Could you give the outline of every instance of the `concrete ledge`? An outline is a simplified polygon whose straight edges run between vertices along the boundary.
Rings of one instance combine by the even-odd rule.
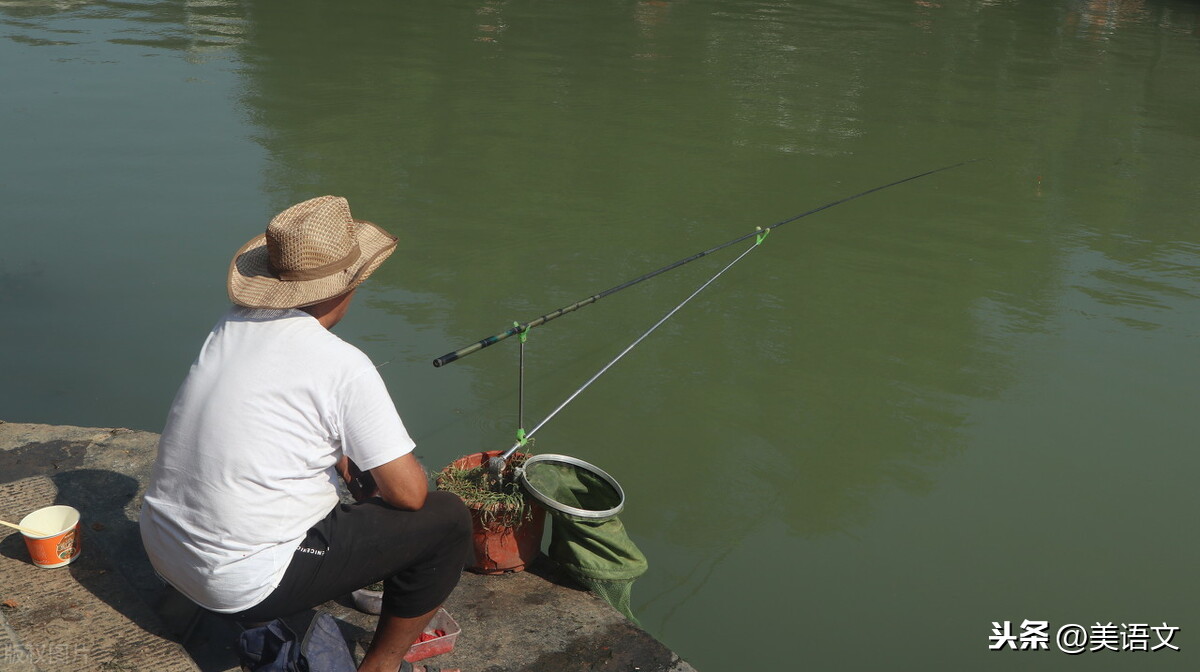
[[[14,522],[33,509],[54,504],[69,504],[83,512],[82,553],[77,561],[64,568],[40,569],[30,563],[22,535],[14,531],[0,539],[0,658],[0,668],[32,670],[93,669],[195,672],[198,668],[142,597],[147,590],[158,590],[160,585],[142,552],[134,516],[140,490],[138,464],[147,444],[126,430],[97,430],[78,428],[50,428],[0,423],[0,475],[0,518]]]
[[[154,574],[141,546],[135,522],[156,450],[158,435],[139,431],[0,422],[0,518],[14,522],[30,509],[53,503],[68,503],[84,513],[84,555],[67,569],[43,570],[31,566],[19,532],[0,537],[0,604],[10,603],[0,609],[0,668],[18,670],[88,669],[237,671],[231,646],[237,632],[233,625],[211,616],[194,621],[195,609],[173,597]],[[428,661],[444,668],[461,667],[465,672],[611,670],[655,672],[695,672],[690,665],[591,593],[573,586],[544,558],[529,571],[497,576],[465,575],[445,607],[462,628],[454,651]],[[372,636],[375,618],[331,602],[321,608],[333,614],[358,655]],[[51,657],[76,655],[77,669]],[[185,651],[177,642],[195,623]]]

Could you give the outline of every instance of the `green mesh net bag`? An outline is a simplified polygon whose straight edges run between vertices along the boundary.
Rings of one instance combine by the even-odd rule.
[[[648,568],[647,560],[631,539],[617,515],[623,507],[624,494],[617,482],[605,472],[581,460],[561,455],[538,455],[528,459],[520,471],[520,481],[530,495],[545,505],[551,515],[552,535],[548,555],[572,577],[636,623],[630,604],[632,585]]]

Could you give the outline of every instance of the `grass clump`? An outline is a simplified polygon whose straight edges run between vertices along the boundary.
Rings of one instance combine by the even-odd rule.
[[[481,521],[486,528],[492,529],[517,526],[523,521],[532,519],[533,514],[525,494],[516,480],[514,469],[522,465],[528,456],[515,453],[508,461],[497,483],[493,483],[488,472],[486,460],[482,466],[464,469],[449,465],[437,475],[437,489],[451,492],[461,498],[469,507],[478,512]]]

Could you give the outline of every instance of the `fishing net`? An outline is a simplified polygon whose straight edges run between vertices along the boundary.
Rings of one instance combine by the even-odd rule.
[[[521,483],[531,495],[545,506],[551,515],[552,533],[548,554],[566,573],[637,624],[630,605],[632,586],[635,580],[646,572],[648,565],[646,558],[629,536],[617,515],[624,506],[624,494],[617,482],[608,474],[584,461],[561,455],[538,455],[528,459],[519,472]]]

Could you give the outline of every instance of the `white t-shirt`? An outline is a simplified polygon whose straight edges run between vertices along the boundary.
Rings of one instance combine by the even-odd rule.
[[[299,310],[265,310],[234,307],[213,328],[174,401],[159,443],[158,455],[141,512],[139,528],[155,571],[192,600],[213,612],[234,613],[256,605],[274,590],[308,529],[327,515],[339,501],[335,463],[343,453],[365,471],[412,452],[414,446],[377,371],[365,354],[328,331],[313,317]]]

